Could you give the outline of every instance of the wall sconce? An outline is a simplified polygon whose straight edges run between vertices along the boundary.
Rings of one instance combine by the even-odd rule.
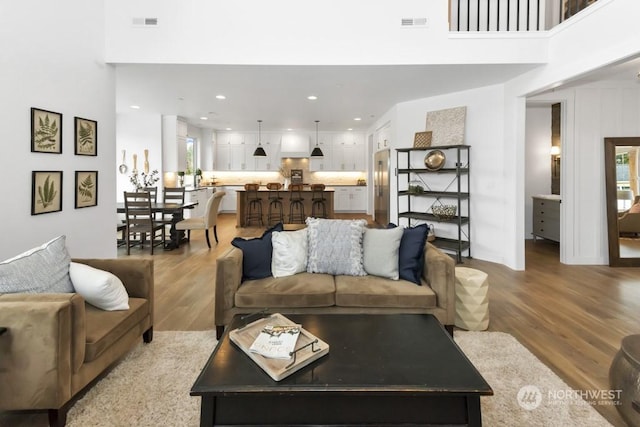
[[[551,146],[550,152],[551,156],[560,156],[561,153],[560,146]]]

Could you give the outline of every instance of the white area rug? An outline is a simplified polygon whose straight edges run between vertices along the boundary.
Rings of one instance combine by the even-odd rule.
[[[611,425],[587,401],[575,396],[575,392],[544,364],[509,334],[498,332],[478,332],[454,331],[455,340],[493,389],[494,396],[481,398],[483,425],[491,427],[496,426],[577,427],[598,427]],[[519,400],[518,394],[523,387],[527,387],[521,392]]]
[[[72,427],[101,426],[199,426],[200,399],[189,395],[190,388],[215,346],[214,331],[195,332],[155,332],[153,342],[148,345],[140,344],[116,367],[71,408],[68,415],[68,425]],[[548,398],[548,391],[571,391],[567,385],[510,335],[497,332],[472,332],[456,331],[456,341],[492,387],[496,395],[482,398],[483,426],[606,426],[610,424],[590,406],[566,399],[551,402]],[[536,409],[526,410],[519,405],[517,397],[519,389],[527,384],[537,386],[541,393],[541,403]]]

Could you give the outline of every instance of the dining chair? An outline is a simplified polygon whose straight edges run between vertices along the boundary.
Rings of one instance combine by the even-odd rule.
[[[201,229],[205,230],[205,234],[208,247],[211,248],[209,236],[209,229],[213,227],[213,231],[216,243],[218,243],[217,228],[217,217],[219,208],[222,198],[226,193],[223,191],[216,191],[208,200],[206,205],[204,217],[187,218],[176,223],[176,230],[187,230],[187,240],[190,241],[190,236],[191,230]]]
[[[151,201],[152,203],[156,203],[157,201],[157,187],[144,187],[139,191],[145,192],[149,192],[151,196]]]
[[[139,241],[133,240],[133,246],[139,243],[142,249],[146,240],[146,236],[149,235],[149,241],[151,248],[151,256],[154,252],[154,247],[162,244],[164,248],[166,241],[166,236],[164,224],[155,220],[152,212],[151,205],[152,195],[147,191],[141,192],[124,192],[125,214],[127,227],[126,232],[125,242],[127,249],[127,255],[129,255],[132,244],[132,237],[139,236]],[[160,235],[156,234],[160,231]]]
[[[169,203],[184,204],[185,198],[185,187],[164,187],[163,192],[163,200],[164,204]],[[161,220],[165,225],[170,225],[173,218],[173,214],[169,213],[163,213]]]

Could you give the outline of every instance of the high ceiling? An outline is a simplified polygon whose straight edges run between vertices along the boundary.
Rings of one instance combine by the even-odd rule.
[[[263,120],[262,131],[313,130],[318,119],[320,131],[365,130],[394,105],[398,103],[500,83],[531,69],[536,65],[409,65],[387,66],[284,66],[230,65],[143,65],[117,65],[116,108],[118,113],[149,113],[180,116],[196,126],[224,130],[228,128],[241,131],[257,129],[257,119]],[[616,80],[639,81],[640,59],[635,59],[598,70],[566,83],[563,88],[602,80]],[[318,99],[312,102],[306,98],[314,94]],[[225,100],[216,99],[216,95],[225,95]],[[137,105],[141,109],[133,110],[130,105]]]
[[[315,130],[314,120],[320,120],[320,131],[364,130],[397,103],[500,83],[533,68],[533,65],[455,65],[345,66],[273,66],[205,65],[117,65],[117,113],[132,113],[131,104],[141,108],[134,111],[183,116],[190,123],[206,128],[244,130],[257,129],[257,119],[263,120],[262,131],[303,130]],[[313,94],[319,98],[313,102],[306,98]],[[226,100],[216,99],[216,95],[226,95]]]

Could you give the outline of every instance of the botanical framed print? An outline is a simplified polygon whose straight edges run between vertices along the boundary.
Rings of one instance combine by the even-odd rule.
[[[76,117],[74,119],[75,149],[75,155],[97,156],[97,121]]]
[[[75,209],[88,207],[97,206],[98,178],[98,171],[75,171]]]
[[[61,211],[62,209],[62,188],[63,171],[32,171],[32,193],[31,214],[36,215]]]
[[[62,115],[63,114],[31,107],[31,152],[35,152],[61,154],[62,152]]]

